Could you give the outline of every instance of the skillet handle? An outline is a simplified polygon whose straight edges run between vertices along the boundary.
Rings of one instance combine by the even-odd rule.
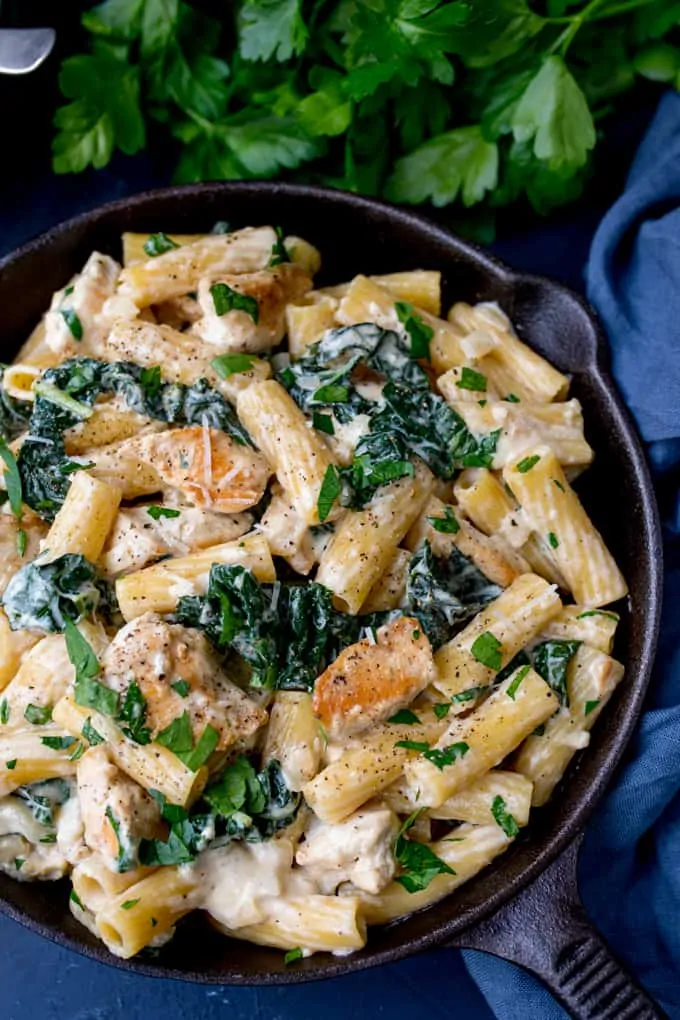
[[[575,1020],[660,1020],[667,1016],[636,982],[614,956],[587,916],[578,894],[576,872],[577,859],[582,839],[581,834],[538,878],[487,920],[462,932],[449,944],[456,947],[479,949],[520,965],[539,977]]]

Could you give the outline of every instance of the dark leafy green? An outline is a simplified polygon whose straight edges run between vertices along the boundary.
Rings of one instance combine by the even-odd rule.
[[[369,621],[337,612],[332,606],[331,592],[317,583],[261,585],[249,569],[238,566],[212,565],[206,596],[186,596],[179,600],[175,616],[179,623],[201,629],[220,651],[232,650],[240,655],[251,668],[251,685],[261,687],[282,689],[311,690],[316,678],[343,647],[357,640],[362,627]]]
[[[29,562],[11,578],[1,599],[12,629],[30,628],[50,632],[62,632],[68,621],[76,622],[99,608],[107,612],[111,604],[111,596],[108,583],[99,577],[95,566],[80,554],[65,554],[47,563],[36,561]]]
[[[558,696],[562,705],[569,706],[569,699],[567,685],[568,665],[580,646],[581,641],[570,641],[550,640],[538,644],[531,653],[533,668],[552,688]]]
[[[482,574],[472,561],[467,559],[455,546],[447,559],[434,557],[429,543],[425,542],[413,556],[409,566],[404,604],[404,611],[418,619],[433,646],[437,648],[451,638],[453,632],[478,613],[482,607],[500,595],[501,589]]]
[[[160,367],[144,368],[131,362],[103,362],[88,358],[74,358],[46,371],[40,381],[43,393],[48,386],[49,397],[38,395],[34,403],[27,436],[19,454],[18,463],[26,503],[45,519],[52,520],[68,492],[71,473],[82,465],[67,459],[63,433],[80,422],[101,392],[119,395],[131,409],[152,418],[171,423],[207,426],[224,431],[238,442],[252,445],[247,432],[241,425],[232,406],[203,378],[189,387],[180,384],[162,383]],[[60,392],[67,399],[59,400]]]
[[[20,401],[10,396],[2,385],[2,379],[6,366],[0,366],[0,436],[8,443],[15,439],[27,429],[32,409],[31,403],[27,401]]]
[[[161,807],[162,817],[171,825],[168,840],[143,840],[140,849],[140,862],[149,865],[187,863],[208,846],[221,846],[236,840],[260,842],[291,823],[299,808],[302,798],[287,787],[279,763],[272,759],[259,773],[245,757],[240,757],[206,788],[201,799],[190,812],[176,805],[168,804],[161,794],[154,794]]]
[[[54,822],[53,808],[63,805],[70,798],[71,790],[68,781],[60,778],[54,778],[25,785],[15,790],[13,795],[26,803],[37,822],[46,826],[52,826]]]

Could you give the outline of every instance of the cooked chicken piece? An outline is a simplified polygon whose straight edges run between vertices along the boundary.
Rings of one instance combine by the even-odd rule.
[[[257,527],[266,539],[272,554],[284,558],[297,573],[307,575],[318,560],[313,542],[313,537],[306,520],[297,513],[290,497],[276,484],[272,489],[273,497]]]
[[[195,296],[186,295],[170,299],[154,307],[155,317],[158,323],[167,325],[174,329],[182,331],[187,325],[195,323],[201,318],[203,311]]]
[[[218,750],[225,750],[249,739],[267,720],[267,714],[227,677],[204,635],[196,630],[164,622],[157,614],[147,613],[134,620],[119,631],[103,656],[104,683],[123,694],[134,678],[147,702],[146,724],[155,735],[184,713],[188,715],[195,744],[199,739],[209,723],[219,734]],[[182,681],[189,685],[185,697],[172,687]]]
[[[112,763],[103,744],[89,748],[77,764],[78,797],[80,801],[86,845],[93,851],[100,853],[111,871],[127,871],[138,865],[139,844],[142,838],[163,838],[166,828],[161,820],[159,804],[141,787]]]
[[[407,705],[437,677],[429,641],[416,618],[403,617],[379,629],[376,643],[363,640],[346,648],[316,681],[313,698],[314,711],[329,735],[338,738],[361,732],[388,718],[398,710]]]
[[[222,513],[238,513],[257,504],[263,496],[271,471],[264,457],[250,447],[238,443],[220,430],[198,426],[193,426],[145,436],[132,441],[141,461],[150,464],[167,485],[181,491],[194,505]]]
[[[87,350],[89,352],[98,332],[98,317],[102,312],[105,302],[113,297],[121,267],[115,260],[98,252],[93,252],[80,273],[67,288],[55,292],[50,308],[45,317],[45,341],[51,349],[65,358]],[[136,315],[136,307],[132,311]]]
[[[297,847],[296,862],[317,884],[323,894],[333,894],[341,883],[350,882],[357,888],[371,894],[376,894],[386,887],[395,874],[396,864],[392,849],[399,827],[397,816],[387,807],[381,804],[368,804],[338,824],[325,823],[313,816],[305,834],[305,840]]]
[[[104,568],[107,574],[116,576],[143,568],[147,564],[167,555],[182,556],[201,549],[235,539],[246,533],[252,525],[251,514],[232,516],[192,507],[162,508],[178,515],[170,517],[162,515],[155,519],[149,512],[150,506],[138,506],[119,510],[102,557]]]
[[[240,391],[256,380],[268,379],[271,375],[271,366],[267,360],[256,358],[247,371],[237,372],[224,379],[220,377],[211,364],[217,352],[214,347],[193,334],[180,332],[167,325],[159,325],[146,321],[120,321],[114,324],[103,340],[98,351],[98,356],[107,361],[130,360],[143,367],[161,366],[163,380],[170,383],[179,382],[189,387],[205,377],[211,386],[228,399],[235,401]]]
[[[286,333],[285,312],[286,305],[299,300],[312,286],[311,278],[298,266],[292,263],[285,263],[274,268],[253,273],[220,276],[218,280],[208,277],[201,279],[198,290],[198,299],[205,315],[193,326],[193,331],[208,343],[226,352],[258,352],[269,349],[280,343]],[[247,311],[238,309],[228,311],[221,315],[216,314],[215,303],[211,290],[216,284],[223,283],[230,289],[255,300],[257,304],[257,320]]]

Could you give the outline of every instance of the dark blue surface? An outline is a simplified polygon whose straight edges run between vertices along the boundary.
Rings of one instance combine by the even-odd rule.
[[[2,991],[1,1020],[166,1020],[212,1020],[228,1016],[232,1020],[342,1020],[413,1014],[433,1018],[457,1016],[461,1020],[490,1020],[493,1016],[456,951],[438,951],[397,964],[334,981],[288,989],[210,989],[129,975],[88,961],[44,941],[7,920],[0,918],[0,987]],[[55,179],[45,169],[44,152],[39,152],[35,163],[9,171],[5,162],[0,217],[0,255],[59,221],[108,200],[169,182],[152,157],[115,161],[112,169],[71,179]],[[601,187],[587,203],[554,216],[549,222],[533,223],[523,228],[505,224],[493,250],[518,268],[552,275],[583,291],[583,271],[593,233],[607,205],[615,196],[618,182],[645,117],[639,110],[621,130],[611,156],[611,188]],[[543,993],[535,980],[500,961],[491,966],[481,954],[467,953],[468,970],[484,982],[486,994],[499,1015],[545,1020],[566,1016]],[[508,991],[513,990],[508,1013]]]

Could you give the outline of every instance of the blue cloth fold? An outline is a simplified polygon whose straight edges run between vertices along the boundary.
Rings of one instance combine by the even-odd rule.
[[[581,855],[579,883],[585,906],[612,947],[673,1018],[680,1017],[680,697],[680,474],[674,475],[680,465],[680,95],[666,94],[632,167],[625,190],[602,221],[593,242],[587,270],[587,294],[601,316],[610,340],[613,373],[646,443],[656,480],[670,490],[675,502],[664,518],[665,591],[660,643],[646,709],[616,783],[590,825]],[[464,953],[466,966],[499,1020],[524,1020],[527,1016],[556,1020],[566,1015],[545,990],[517,968],[474,952]]]

